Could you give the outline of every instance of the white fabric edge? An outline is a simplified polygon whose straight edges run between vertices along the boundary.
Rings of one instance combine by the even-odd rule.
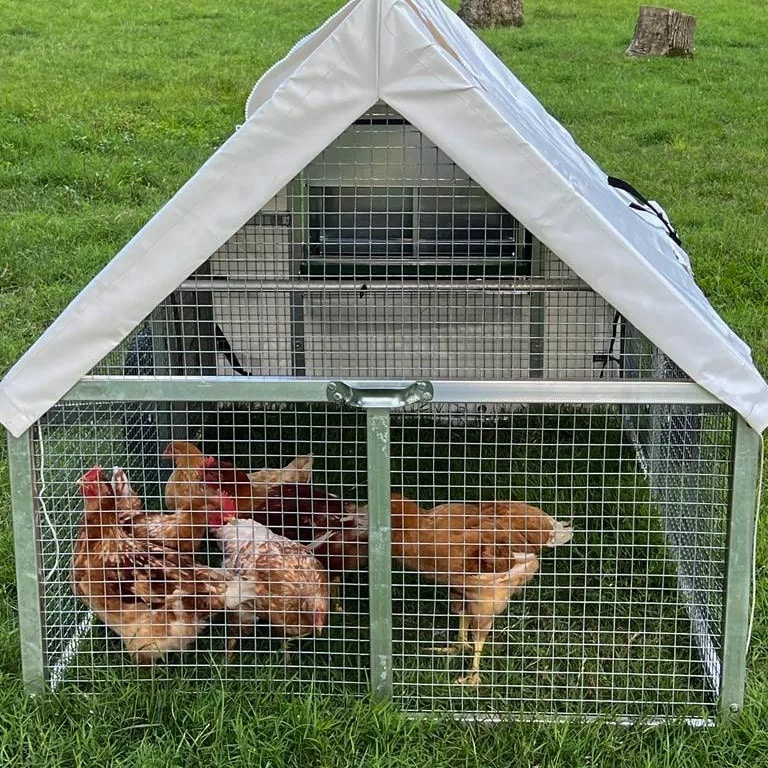
[[[368,42],[375,33],[375,7],[362,2],[349,14],[343,27],[317,47],[311,59],[304,61],[274,92],[271,99],[252,115],[80,293],[4,377],[0,385],[0,420],[17,438],[138,325],[169,294],[335,138],[377,101],[375,55]]]
[[[338,26],[344,22],[357,5],[371,0],[350,0],[324,22],[321,26],[295,44],[288,53],[265,72],[253,87],[246,101],[245,108],[245,117],[246,121],[264,103],[270,98],[282,81],[290,77],[293,73],[335,30]]]
[[[470,74],[457,65],[456,51],[448,51],[414,19],[410,1],[393,3],[384,19],[381,41],[381,97],[424,133],[562,259],[697,382],[743,415],[753,428],[763,431],[768,424],[760,413],[768,408],[768,386],[752,363],[746,345],[732,343],[735,336],[711,306],[682,264],[674,257],[666,235],[649,230],[604,182],[605,175],[573,142],[578,164],[591,163],[594,169],[593,179],[612,216],[611,222],[585,197],[584,179],[578,190],[498,113],[485,89],[477,87]],[[529,193],[521,197],[500,177],[499,168],[508,168],[507,178],[525,186]],[[647,247],[644,255],[626,238],[629,231]],[[430,90],[423,86],[425,78],[432,84]],[[621,221],[621,232],[613,221]],[[471,134],[472,142],[461,140]],[[588,251],[590,260],[580,257]]]

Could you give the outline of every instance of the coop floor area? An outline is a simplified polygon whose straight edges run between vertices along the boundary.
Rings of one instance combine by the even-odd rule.
[[[481,654],[477,686],[457,681],[471,670],[472,649],[444,652],[457,637],[459,622],[447,587],[394,561],[388,610],[371,613],[368,570],[348,572],[321,634],[288,641],[266,621],[228,650],[226,618],[210,623],[190,648],[146,668],[133,664],[116,637],[73,596],[68,567],[83,508],[73,481],[92,464],[122,464],[132,471],[149,508],[162,509],[162,487],[169,474],[161,459],[163,441],[151,430],[127,440],[125,412],[97,402],[54,410],[39,432],[36,454],[43,506],[41,537],[46,677],[51,685],[89,689],[116,681],[161,679],[245,681],[259,689],[330,695],[368,695],[371,689],[371,645],[386,652],[376,668],[390,670],[392,702],[411,713],[448,712],[471,717],[570,716],[710,718],[715,713],[720,679],[722,595],[730,422],[720,411],[696,411],[695,448],[662,455],[657,448],[671,443],[644,409],[588,408],[518,408],[478,413],[473,406],[449,413],[415,412],[391,416],[389,486],[428,509],[441,503],[508,498],[535,504],[574,529],[572,541],[542,553],[535,577],[498,613]],[[312,481],[361,507],[368,501],[365,413],[303,404],[277,408],[186,409],[181,419],[201,446],[224,453],[248,469],[281,464],[302,454],[313,455]],[[208,542],[197,557],[214,567],[222,560],[216,543]],[[170,407],[162,414],[178,423],[181,412]]]
[[[572,587],[558,587],[552,574],[511,605],[508,614],[498,620],[482,654],[482,682],[474,688],[456,681],[467,672],[471,653],[441,653],[455,638],[458,623],[439,588],[417,584],[411,574],[398,574],[393,594],[393,702],[411,712],[449,711],[477,716],[566,715],[593,715],[637,718],[668,715],[698,717],[712,716],[716,696],[694,640],[686,647],[684,639],[694,637],[686,608],[676,600],[674,590],[646,595],[646,608],[633,608],[629,601],[632,588],[620,585],[609,575],[593,577],[585,573],[580,578],[596,602],[570,602]],[[82,615],[80,633],[54,667],[53,683],[92,686],[111,682],[153,678],[250,681],[261,690],[280,688],[296,693],[366,695],[369,690],[369,632],[365,601],[354,588],[346,590],[341,611],[332,615],[323,636],[297,640],[287,646],[266,627],[228,656],[223,628],[213,626],[210,637],[201,639],[197,648],[148,670],[133,666],[124,659],[118,640],[98,622]],[[610,594],[616,602],[605,601]]]

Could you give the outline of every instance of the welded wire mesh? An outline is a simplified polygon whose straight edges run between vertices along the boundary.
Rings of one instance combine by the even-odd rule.
[[[361,117],[233,235],[151,315],[135,337],[95,369],[98,374],[126,374],[125,352],[132,350],[140,363],[128,375],[218,375],[501,379],[518,378],[592,379],[626,376],[631,367],[623,341],[635,332],[608,304],[418,130],[385,105],[379,105]],[[634,375],[653,377],[652,365],[639,363],[653,352],[651,348],[636,349],[633,358]],[[152,345],[153,354],[141,360],[140,349]]]
[[[686,409],[707,430],[682,430],[673,440],[686,454],[685,494],[660,496],[658,477],[675,477],[680,468],[669,452],[670,437],[646,419],[646,407],[524,406],[512,413],[483,415],[470,403],[448,417],[435,406],[415,406],[391,414],[391,490],[417,502],[426,513],[437,505],[524,501],[574,528],[573,540],[541,551],[532,581],[499,607],[479,660],[480,685],[462,685],[455,680],[470,673],[472,650],[449,655],[439,652],[457,637],[456,600],[469,599],[450,577],[436,577],[426,559],[406,567],[395,558],[391,607],[394,698],[401,706],[412,711],[450,710],[466,714],[579,713],[629,715],[698,714],[715,704],[719,682],[713,667],[723,650],[719,618],[722,611],[732,417],[723,409],[699,406]],[[94,464],[124,466],[132,480],[134,465],[155,470],[135,486],[148,511],[165,508],[164,492],[170,469],[161,439],[152,454],[129,440],[124,417],[133,404],[73,403],[56,407],[38,429],[34,455],[41,511],[40,541],[48,679],[84,682],[149,674],[136,665],[115,632],[88,612],[87,599],[74,598],[70,564],[82,524],[83,503],[76,482]],[[298,690],[367,692],[369,683],[368,637],[382,628],[370,625],[367,598],[368,572],[363,561],[343,574],[339,612],[330,605],[323,633],[294,641],[286,653],[280,624],[261,620],[252,638],[223,611],[202,622],[185,652],[170,654],[152,668],[152,676],[208,679],[214,676],[288,684]],[[174,439],[192,439],[206,454],[228,459],[247,471],[283,467],[298,456],[313,454],[311,485],[364,510],[368,495],[365,411],[316,403],[280,403],[246,409],[239,404],[174,407],[158,403],[154,415]],[[207,531],[194,556],[201,565],[222,565],[216,532]],[[638,433],[646,447],[657,451],[654,473],[646,472],[635,448]],[[625,429],[627,412],[635,416],[638,430]],[[393,541],[405,526],[393,515]],[[410,540],[418,550],[420,533]]]
[[[92,682],[117,675],[144,677],[153,662],[153,677],[257,679],[363,692],[367,689],[367,635],[365,570],[357,568],[343,579],[344,617],[329,604],[327,590],[307,593],[307,572],[292,573],[279,549],[267,552],[269,580],[246,574],[244,581],[255,584],[259,596],[281,595],[284,584],[326,601],[319,606],[322,622],[315,631],[293,637],[298,624],[277,609],[258,612],[254,631],[240,621],[241,609],[248,617],[249,602],[237,610],[208,608],[202,599],[192,600],[197,609],[175,613],[190,635],[180,652],[174,652],[174,630],[158,635],[158,658],[147,659],[132,653],[131,636],[143,634],[165,612],[178,611],[177,594],[188,594],[172,580],[178,551],[185,551],[185,565],[236,573],[236,563],[222,555],[221,522],[208,524],[208,513],[218,508],[215,498],[205,514],[205,530],[191,529],[179,515],[185,504],[171,505],[165,495],[175,461],[164,454],[167,439],[157,439],[153,453],[147,453],[148,441],[136,443],[126,425],[134,403],[72,403],[54,408],[37,429],[34,454],[40,512],[39,541],[48,680],[55,685],[62,681]],[[302,459],[310,462],[314,486],[336,492],[353,509],[364,486],[364,419],[359,412],[330,411],[298,404],[259,413],[219,407],[212,412],[195,405],[172,409],[166,404],[155,404],[155,417],[170,438],[192,440],[209,456],[225,457],[243,472],[275,470]],[[130,520],[117,516],[109,502],[86,523],[83,513],[86,504],[77,482],[93,467],[102,466],[105,479],[111,478],[113,466],[123,467],[140,500],[140,510]],[[141,564],[150,552],[158,556],[150,576],[153,610],[134,617],[145,574]],[[107,574],[98,551],[103,544],[111,551],[140,553]],[[160,535],[141,526],[142,515],[165,511]],[[105,590],[115,594],[122,616],[105,613],[100,597]],[[309,475],[272,478],[270,488],[302,480],[308,486]],[[76,555],[88,551],[88,566],[73,570]],[[314,564],[328,582],[324,559]],[[323,538],[320,523],[311,536]],[[204,582],[208,570],[195,577]]]
[[[532,714],[596,713],[621,715],[695,713],[713,705],[719,688],[720,616],[722,610],[728,500],[727,468],[731,453],[732,419],[726,411],[696,406],[686,410],[707,423],[705,450],[701,448],[702,431],[680,431],[673,439],[682,450],[700,457],[684,466],[660,458],[655,470],[700,499],[695,508],[668,495],[662,500],[656,483],[646,481],[631,431],[625,430],[615,408],[528,407],[510,415],[449,422],[421,413],[415,426],[404,417],[402,433],[393,437],[393,484],[426,510],[442,504],[513,499],[526,502],[573,526],[573,541],[541,551],[537,574],[497,616],[480,660],[481,685],[472,688],[452,683],[469,673],[473,650],[466,648],[456,655],[435,656],[434,646],[447,646],[458,638],[457,591],[450,593],[427,574],[404,568],[394,583],[396,694],[403,705],[416,710],[445,707],[482,712],[527,711]],[[658,452],[667,451],[670,436],[647,424],[641,438]],[[645,407],[625,406],[623,410],[640,415]]]

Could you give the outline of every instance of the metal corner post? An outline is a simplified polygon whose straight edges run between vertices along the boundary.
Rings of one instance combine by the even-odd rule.
[[[740,712],[743,707],[746,670],[746,659],[750,614],[750,605],[753,552],[761,445],[761,437],[737,414],[735,423],[732,464],[732,482],[728,528],[725,605],[723,629],[722,676],[719,708],[722,716],[728,718]]]
[[[18,438],[8,435],[8,447],[17,589],[22,669],[25,691],[31,695],[43,693],[45,688],[42,612],[38,540],[35,519],[35,508],[33,482],[34,475],[32,462],[31,435],[28,431]]]
[[[393,681],[392,656],[391,538],[390,471],[390,416],[388,408],[368,408],[366,412],[367,420],[367,459],[369,502],[369,601],[370,635],[371,689],[375,699],[391,700]]]

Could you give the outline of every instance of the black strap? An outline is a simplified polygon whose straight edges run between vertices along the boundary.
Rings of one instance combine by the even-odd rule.
[[[636,188],[627,182],[616,177],[608,176],[608,182],[609,186],[620,189],[626,192],[637,199],[641,203],[646,206],[649,202],[648,199],[643,196]]]
[[[245,376],[252,376],[242,365],[238,357],[232,348],[226,336],[220,326],[216,322],[215,327],[215,340],[217,352],[223,355],[228,361],[235,372],[240,375]]]
[[[599,378],[603,378],[609,361],[616,363],[621,370],[622,364],[622,360],[620,356],[614,355],[614,349],[618,336],[622,318],[620,313],[616,310],[612,324],[612,333],[607,353],[603,354],[597,354],[593,355],[593,362],[598,363],[603,363],[599,374]]]
[[[661,221],[669,236],[677,245],[682,246],[681,240],[677,232],[663,211],[658,208],[644,196],[633,186],[627,182],[616,177],[608,176],[607,181],[610,186],[621,190],[627,193],[636,199],[638,203],[630,203],[630,207],[634,209],[655,215]]]

